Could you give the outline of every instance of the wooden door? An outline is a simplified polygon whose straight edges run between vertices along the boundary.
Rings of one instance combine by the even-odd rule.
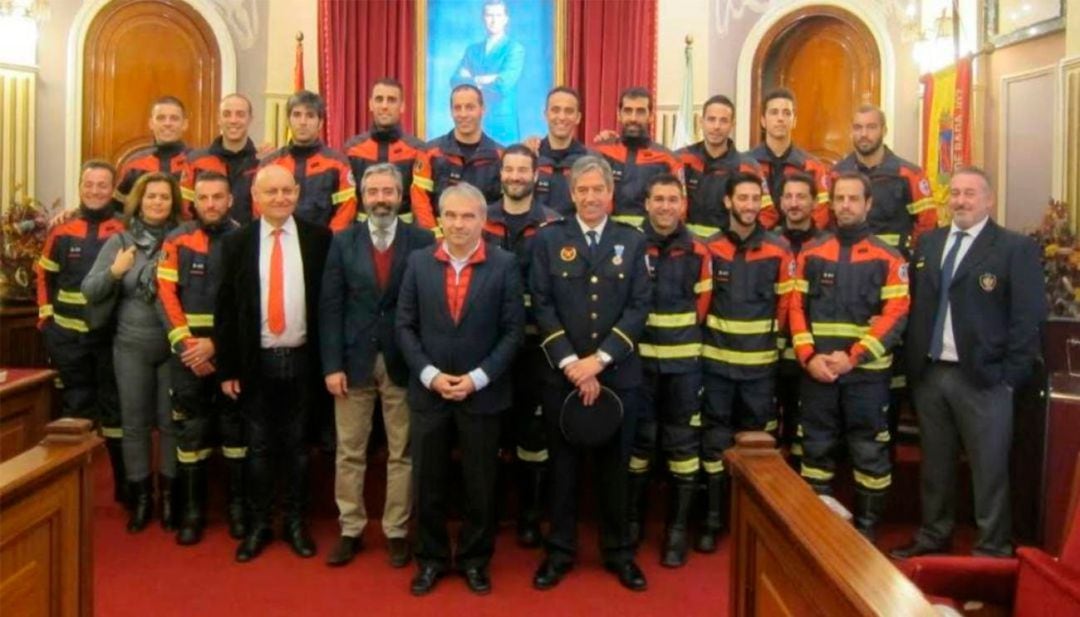
[[[184,102],[190,120],[185,140],[191,146],[208,144],[216,134],[216,107],[220,97],[221,61],[217,42],[208,24],[191,6],[180,0],[118,0],[109,4],[96,16],[87,33],[84,49],[83,142],[83,158],[98,157],[117,162],[133,150],[153,143],[147,125],[151,102],[161,96],[172,95]]]
[[[773,26],[763,39],[755,55],[753,105],[755,126],[760,116],[760,102],[765,93],[777,87],[786,87],[795,93],[797,122],[793,135],[796,144],[832,164],[852,151],[850,127],[854,110],[863,103],[880,105],[880,59],[874,38],[863,22],[849,12],[833,7],[807,7],[790,15]],[[759,130],[753,132],[755,144],[762,140]]]

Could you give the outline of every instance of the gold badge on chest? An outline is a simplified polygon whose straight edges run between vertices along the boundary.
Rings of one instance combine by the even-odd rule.
[[[571,246],[564,246],[560,252],[560,258],[566,262],[570,262],[575,260],[577,256],[577,252],[575,247]]]

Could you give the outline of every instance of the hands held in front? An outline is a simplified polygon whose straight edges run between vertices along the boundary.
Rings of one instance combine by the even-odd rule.
[[[579,393],[585,406],[590,406],[595,402],[599,395],[601,387],[597,377],[604,369],[604,365],[596,354],[569,363],[564,369],[565,376],[579,389]]]
[[[806,368],[811,377],[818,381],[825,383],[835,382],[839,377],[848,373],[854,368],[847,353],[841,349],[828,354],[818,354],[812,357]]]
[[[182,353],[180,357],[181,361],[196,375],[200,377],[206,376],[214,372],[215,368],[211,361],[215,354],[215,348],[211,338],[204,337],[186,339],[186,348]]]
[[[339,371],[325,376],[324,380],[327,390],[332,396],[339,397],[346,397],[348,388],[346,375],[344,371]]]
[[[468,374],[455,376],[444,373],[440,373],[432,380],[430,388],[441,396],[446,400],[461,401],[476,391],[475,384]]]

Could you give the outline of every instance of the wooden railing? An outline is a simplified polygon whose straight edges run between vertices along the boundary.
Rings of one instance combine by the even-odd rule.
[[[848,523],[832,512],[791,468],[776,449],[772,437],[765,433],[742,433],[737,438],[737,445],[725,454],[733,479],[731,522],[732,536],[732,555],[731,616],[736,617],[755,615],[827,616],[834,617],[853,615],[913,616],[937,614],[918,589]]]

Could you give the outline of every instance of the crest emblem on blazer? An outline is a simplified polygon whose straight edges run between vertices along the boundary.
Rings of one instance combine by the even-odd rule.
[[[987,272],[979,276],[979,284],[983,291],[990,292],[996,288],[997,282],[997,278],[994,274]]]
[[[577,256],[577,252],[575,247],[571,246],[564,246],[560,252],[560,258],[566,262],[570,262],[575,260]]]

